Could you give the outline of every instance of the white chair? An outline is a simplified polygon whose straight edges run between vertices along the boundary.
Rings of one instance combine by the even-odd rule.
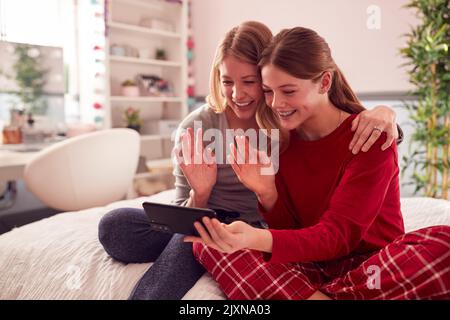
[[[98,206],[102,206],[115,201],[123,199],[131,184],[137,167],[140,150],[140,136],[135,130],[121,128],[98,131],[77,136],[55,144],[40,151],[25,167],[24,176],[25,185],[36,197],[49,207],[65,211],[74,211]]]

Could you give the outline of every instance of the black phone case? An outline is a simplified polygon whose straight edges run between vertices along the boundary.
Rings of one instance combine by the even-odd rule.
[[[187,235],[199,236],[194,226],[194,222],[197,221],[201,222],[202,217],[207,216],[211,218],[218,218],[214,210],[202,208],[195,208],[164,204],[149,202],[144,202],[143,207],[149,219],[151,229],[157,231],[169,233],[177,233]]]

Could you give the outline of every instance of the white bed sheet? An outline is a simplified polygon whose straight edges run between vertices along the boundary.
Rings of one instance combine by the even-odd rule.
[[[150,197],[116,202],[107,206],[74,212],[69,212],[57,215],[13,230],[0,236],[0,299],[127,299],[137,282],[151,265],[150,263],[134,264],[125,264],[115,261],[106,254],[98,240],[98,223],[103,215],[114,208],[127,207],[141,207],[141,203],[146,200],[164,203],[169,203],[174,194],[172,189]],[[445,224],[450,225],[450,201],[425,198],[404,198],[402,202],[402,210],[405,220],[406,231],[410,231],[433,225]],[[225,296],[209,275],[205,274],[182,299],[225,299]]]

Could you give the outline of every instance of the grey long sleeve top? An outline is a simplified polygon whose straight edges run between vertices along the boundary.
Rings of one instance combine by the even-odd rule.
[[[197,128],[202,127],[205,135],[221,134],[223,139],[217,138],[213,138],[209,141],[204,141],[204,146],[212,147],[216,154],[217,168],[217,179],[209,198],[207,207],[214,209],[222,209],[232,211],[240,212],[243,218],[251,220],[256,220],[260,219],[257,207],[257,200],[255,194],[244,186],[239,180],[232,168],[226,161],[226,156],[229,152],[227,145],[233,140],[227,140],[227,134],[229,139],[233,139],[228,127],[228,123],[224,113],[215,113],[208,105],[204,105],[189,114],[180,124],[175,139],[175,147],[180,146],[180,139],[181,133],[189,127],[194,128],[194,133]],[[175,160],[174,162],[174,169],[176,197],[173,202],[179,205],[185,205],[189,196],[191,188],[185,176]],[[216,130],[208,130],[209,129],[218,129]]]

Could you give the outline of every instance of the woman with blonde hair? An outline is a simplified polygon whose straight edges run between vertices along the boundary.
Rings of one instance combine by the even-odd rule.
[[[281,31],[263,53],[260,62],[264,93],[268,107],[259,111],[257,117],[262,128],[288,131],[279,160],[278,174],[261,174],[261,169],[273,166],[265,161],[268,155],[259,150],[261,162],[249,163],[248,154],[253,151],[244,137],[236,137],[237,147],[231,143],[232,154],[229,160],[240,181],[257,195],[260,211],[268,225],[268,229],[255,228],[242,221],[224,224],[215,219],[203,218],[206,229],[199,223],[194,223],[201,237],[188,237],[184,240],[194,242],[194,253],[230,299],[450,299],[450,226],[433,226],[405,234],[400,206],[399,173],[396,144],[392,144],[385,152],[380,149],[383,139],[378,139],[370,150],[356,154],[349,151],[348,144],[353,138],[352,123],[364,109],[333,59],[327,43],[313,30],[299,27]],[[387,135],[374,125],[371,129],[383,138]]]
[[[231,166],[221,159],[214,159],[212,153],[208,152],[211,162],[195,163],[194,158],[199,154],[203,154],[203,132],[213,128],[226,137],[226,129],[259,129],[255,116],[257,108],[266,108],[257,64],[265,47],[269,45],[272,38],[271,30],[261,23],[249,21],[231,29],[217,48],[210,79],[210,94],[207,99],[207,104],[192,112],[181,122],[176,140],[175,153],[182,154],[183,161],[174,168],[176,196],[173,203],[184,206],[212,208],[221,213],[224,218],[239,218],[257,224],[260,219],[257,208],[257,201],[253,192],[240,183]],[[191,244],[183,243],[181,235],[172,235],[150,230],[148,219],[142,209],[123,208],[114,210],[103,217],[99,225],[99,238],[106,251],[114,258],[125,263],[155,262],[137,284],[129,299],[181,299],[204,272],[203,267],[193,258]],[[385,145],[390,145],[397,134],[394,113],[389,108],[381,106],[362,115],[359,121],[355,121],[355,151],[370,147],[377,137],[373,135],[369,137],[363,129],[374,124],[382,126],[389,133],[390,138],[385,140]],[[217,157],[226,153],[223,146],[217,143],[215,149]],[[196,122],[200,123],[202,129],[195,132],[198,139],[194,139],[194,128]]]

